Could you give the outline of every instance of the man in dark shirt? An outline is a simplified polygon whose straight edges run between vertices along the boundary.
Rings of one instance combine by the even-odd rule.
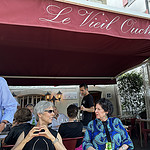
[[[94,107],[92,94],[91,96],[88,91],[88,86],[84,83],[80,85],[80,91],[82,96],[84,96],[82,100],[80,109],[82,112],[82,121],[81,121],[83,124],[84,128],[87,128],[88,123],[92,120],[92,112],[94,112]]]

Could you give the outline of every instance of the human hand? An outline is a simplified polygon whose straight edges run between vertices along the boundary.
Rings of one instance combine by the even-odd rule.
[[[2,132],[3,131],[5,127],[5,123],[0,123],[0,132]]]
[[[121,147],[117,150],[124,150],[125,149],[126,150],[125,146],[124,148]]]
[[[51,140],[54,138],[54,137],[49,130],[46,125],[42,126],[39,128],[44,131],[43,132],[39,132],[39,136],[43,136]]]
[[[117,150],[127,150],[129,146],[125,144],[124,144]]]
[[[81,104],[80,110],[85,111],[86,108],[82,105]]]
[[[41,131],[41,128],[37,127],[33,127],[29,132],[25,138],[26,140],[26,142],[28,142],[34,137],[39,136],[39,132]]]
[[[97,150],[95,149],[94,148],[90,146],[87,150]]]

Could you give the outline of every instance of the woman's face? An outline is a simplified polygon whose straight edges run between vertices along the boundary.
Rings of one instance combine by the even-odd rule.
[[[95,112],[96,118],[102,120],[102,121],[106,118],[106,114],[109,113],[104,111],[104,109],[100,106],[102,105],[96,104]]]
[[[42,115],[41,113],[41,118],[40,116],[42,123],[47,124],[52,123],[52,120],[54,116],[54,112],[53,107],[49,107],[48,109],[47,107],[43,113]]]

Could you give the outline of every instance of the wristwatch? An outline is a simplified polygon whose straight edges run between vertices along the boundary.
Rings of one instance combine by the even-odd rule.
[[[1,121],[2,124],[3,122],[6,126],[7,122],[3,121]]]
[[[56,139],[52,142],[53,146],[55,143],[59,141],[58,138],[54,138]]]

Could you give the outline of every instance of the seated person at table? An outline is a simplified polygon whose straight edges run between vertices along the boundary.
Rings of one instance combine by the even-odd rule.
[[[128,134],[122,123],[119,118],[114,117],[110,117],[113,111],[113,107],[112,102],[104,98],[100,99],[101,100],[96,101],[96,110],[95,108],[96,119],[89,122],[86,132],[84,137],[82,147],[83,145],[83,150],[103,150],[106,148],[108,148],[108,146],[112,148],[112,150],[129,150],[134,149],[134,147],[129,135]]]
[[[53,120],[52,119],[52,124],[49,125],[49,128],[50,126],[53,130],[58,131],[60,124],[63,123],[68,122],[68,120],[69,118],[65,115],[61,113],[60,114],[56,106],[54,106],[54,115],[55,113]]]
[[[61,138],[60,134],[55,131],[51,129],[47,129],[49,128],[47,127],[49,123],[52,123],[52,120],[54,116],[53,103],[46,101],[39,101],[34,108],[34,114],[36,118],[37,122],[37,125],[31,129],[27,135],[25,135],[23,131],[21,135],[20,135],[14,147],[13,146],[13,150],[66,150],[62,142],[62,138]]]
[[[67,110],[67,114],[69,118],[69,122],[65,123],[62,123],[59,128],[59,131],[58,131],[60,134],[62,138],[70,138],[81,137],[82,135],[83,124],[81,122],[77,122],[78,107],[76,105],[72,104],[68,106]],[[76,147],[79,147],[82,143],[82,139],[80,140],[78,140]]]
[[[14,127],[12,127],[10,131],[4,140],[4,144],[10,145],[14,145],[16,142],[18,138],[23,131],[25,132],[25,135],[27,135],[29,130],[33,127],[31,124],[27,123],[30,119],[31,121],[32,115],[29,109],[25,108],[20,108],[22,109],[18,109],[14,115],[14,119],[15,123]]]
[[[34,106],[34,105],[30,103],[25,106],[25,107],[29,109],[30,110],[32,114],[32,119],[27,123],[33,124],[31,125],[36,125],[37,123],[36,118],[35,120],[35,115],[33,114]]]

